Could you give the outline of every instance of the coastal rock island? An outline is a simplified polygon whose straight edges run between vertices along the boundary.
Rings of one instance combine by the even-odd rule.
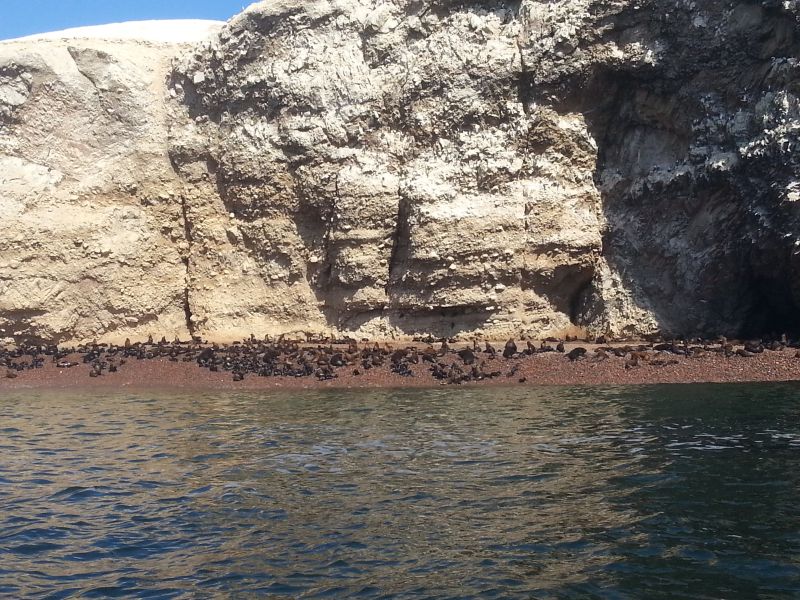
[[[582,331],[632,337],[658,332],[670,335],[756,335],[800,328],[800,1],[585,0],[490,2],[329,0],[272,0],[252,5],[227,23],[192,22],[127,24],[0,42],[0,340],[60,343],[156,336],[229,340],[249,335],[313,332],[362,337],[560,335]]]

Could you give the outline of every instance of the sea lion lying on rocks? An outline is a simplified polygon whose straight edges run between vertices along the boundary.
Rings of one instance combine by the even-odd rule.
[[[576,347],[566,354],[566,357],[571,361],[575,361],[579,359],[584,356],[587,352],[585,348],[581,347]]]

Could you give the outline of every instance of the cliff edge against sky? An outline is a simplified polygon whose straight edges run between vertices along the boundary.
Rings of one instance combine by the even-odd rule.
[[[177,37],[89,34],[0,42],[0,337],[60,342],[145,336],[218,339],[296,331],[329,332],[375,337],[477,333],[489,336],[558,334],[578,328],[619,334],[751,334],[800,329],[800,151],[800,6],[799,2],[573,0],[464,3],[276,0],[254,4],[223,27]]]

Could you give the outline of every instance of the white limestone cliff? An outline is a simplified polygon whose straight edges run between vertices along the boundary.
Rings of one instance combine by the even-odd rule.
[[[798,219],[798,7],[794,3],[773,4],[609,0],[493,2],[330,0],[257,2],[223,27],[207,23],[179,26],[132,25],[0,43],[0,338],[57,341],[193,335],[218,340],[299,331],[382,337],[425,335],[559,335],[584,329],[622,335],[764,331],[781,321],[792,328],[800,295]]]

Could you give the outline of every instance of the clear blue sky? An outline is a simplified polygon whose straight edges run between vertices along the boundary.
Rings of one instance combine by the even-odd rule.
[[[38,33],[82,26],[137,20],[162,19],[205,19],[226,20],[256,0],[0,0],[0,39],[8,39]]]

